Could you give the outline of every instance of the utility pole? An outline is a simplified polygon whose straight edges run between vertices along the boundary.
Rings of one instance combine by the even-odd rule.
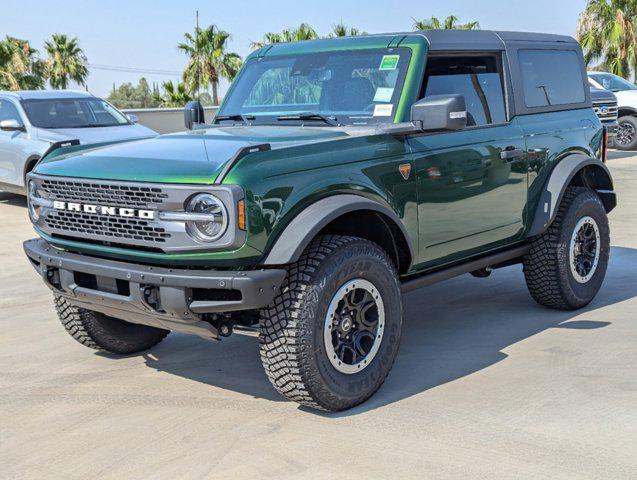
[[[199,13],[196,9],[196,25],[195,38],[196,46],[197,64],[196,77],[196,81],[197,101],[200,101],[200,70],[201,66],[199,48],[199,34],[200,36],[199,27]]]

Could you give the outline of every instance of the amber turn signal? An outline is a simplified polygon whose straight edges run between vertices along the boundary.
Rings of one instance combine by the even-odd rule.
[[[245,203],[243,199],[238,202],[237,206],[238,214],[238,225],[239,229],[243,230],[247,229],[246,228]]]

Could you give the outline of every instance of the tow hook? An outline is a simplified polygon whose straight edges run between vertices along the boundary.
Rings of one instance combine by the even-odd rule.
[[[231,323],[225,322],[221,323],[218,329],[219,335],[223,337],[228,337],[232,335],[233,331],[233,327]]]
[[[477,270],[471,272],[471,275],[477,278],[486,278],[490,276],[494,268],[490,267],[486,267],[481,269]]]

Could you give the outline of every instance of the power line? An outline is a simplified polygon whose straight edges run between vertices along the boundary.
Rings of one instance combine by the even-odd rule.
[[[159,75],[164,75],[181,77],[182,73],[177,71],[167,70],[154,69],[150,69],[139,67],[129,67],[109,65],[99,64],[88,64],[88,67],[92,69],[101,70],[122,72],[133,73],[141,73]]]

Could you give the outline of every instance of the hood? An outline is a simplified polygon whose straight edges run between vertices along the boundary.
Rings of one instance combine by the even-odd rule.
[[[138,124],[125,125],[105,127],[83,128],[51,129],[38,129],[37,135],[40,140],[48,141],[52,143],[69,140],[78,139],[82,145],[102,143],[114,141],[156,137],[157,133],[148,128]]]
[[[152,139],[128,142],[70,153],[43,160],[36,168],[35,173],[55,176],[164,183],[213,183],[224,166],[235,154],[238,150],[246,146],[269,143],[273,149],[345,138],[351,135],[342,129],[327,127],[305,127],[238,126],[234,127],[218,127],[175,134],[162,135]]]
[[[637,90],[624,90],[622,91],[615,92],[615,95],[620,103],[620,107],[628,107],[633,109],[637,109]]]
[[[594,88],[590,88],[591,96],[593,102],[599,102],[603,101],[608,102],[613,102],[618,101],[616,97],[611,91]]]

